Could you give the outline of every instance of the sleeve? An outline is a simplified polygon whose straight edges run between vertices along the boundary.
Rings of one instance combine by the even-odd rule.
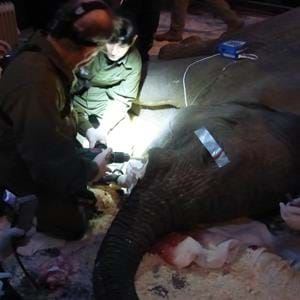
[[[92,124],[89,122],[87,114],[84,109],[85,108],[82,108],[80,104],[78,104],[75,96],[74,101],[74,108],[77,118],[77,124],[78,132],[83,136],[85,136],[88,129],[92,127]]]
[[[72,93],[74,110],[76,114],[77,120],[77,124],[78,132],[83,136],[85,136],[88,129],[92,127],[92,126],[88,119],[88,116],[85,110],[80,104],[80,99],[81,97],[85,97],[86,93],[89,88],[91,84],[90,80],[92,75],[91,64],[88,65],[83,67],[82,67],[76,72],[71,91]]]
[[[103,126],[109,130],[113,128],[117,124],[124,118],[127,112],[131,107],[132,103],[136,98],[138,93],[141,76],[141,64],[137,63],[133,68],[131,73],[118,85],[107,89],[107,94],[110,100],[107,103],[107,105],[103,115]]]
[[[59,93],[55,85],[48,82],[39,82],[34,84],[22,87],[15,91],[15,105],[11,108],[10,116],[13,122],[13,127],[16,135],[18,151],[26,164],[38,188],[46,192],[54,192],[65,196],[75,194],[86,187],[87,182],[97,174],[97,167],[94,162],[81,159],[78,155],[74,143],[74,137],[65,132],[66,120],[62,119],[58,107],[60,99]]]

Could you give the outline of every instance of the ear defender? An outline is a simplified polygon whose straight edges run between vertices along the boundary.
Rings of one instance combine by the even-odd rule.
[[[80,32],[74,25],[77,20],[86,14],[94,10],[104,10],[111,11],[108,5],[101,1],[96,1],[85,2],[75,5],[66,5],[59,9],[55,15],[54,19],[48,28],[48,32],[54,37],[59,38],[67,38],[79,45],[86,46],[98,46],[99,42],[96,38],[86,37],[84,33]]]

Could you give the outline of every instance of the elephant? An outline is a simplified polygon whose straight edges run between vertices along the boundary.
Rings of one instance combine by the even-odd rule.
[[[261,104],[254,103],[232,102],[221,104],[213,104],[205,108],[194,106],[180,109],[176,117],[165,129],[163,135],[148,152],[148,165],[144,176],[137,184],[115,218],[104,239],[97,255],[93,275],[93,284],[96,299],[133,300],[138,298],[134,285],[135,273],[144,254],[162,237],[170,232],[187,230],[200,223],[206,224],[228,220],[242,216],[257,217],[271,212],[277,209],[280,201],[287,202],[287,195],[297,196],[300,189],[300,117],[293,113],[277,111]],[[210,145],[198,134],[200,129],[210,135],[219,149],[217,156],[210,151]],[[227,158],[222,165],[218,161],[221,153]]]
[[[216,41],[204,49],[200,49],[195,52],[193,57],[163,61],[150,61],[148,65],[148,71],[139,96],[139,104],[146,107],[168,106],[179,107],[185,107],[183,83],[183,77],[187,67],[203,57],[198,55],[211,55],[217,53],[217,47],[220,42],[231,39],[244,41],[248,44],[246,52],[257,55],[258,60],[241,59],[235,60],[217,56],[198,62],[191,66],[186,74],[185,83],[187,94],[187,104],[205,106],[210,104],[237,101],[261,103],[278,110],[300,113],[300,102],[298,98],[300,91],[300,54],[300,7],[280,15],[271,17],[262,22],[248,26],[233,34]]]

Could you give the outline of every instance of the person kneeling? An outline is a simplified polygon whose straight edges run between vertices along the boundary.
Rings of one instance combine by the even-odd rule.
[[[87,138],[89,142],[89,147],[93,148],[97,142],[106,144],[108,135],[127,115],[127,111],[131,108],[132,103],[137,96],[140,82],[142,62],[138,50],[133,46],[137,37],[135,29],[130,21],[120,16],[115,23],[114,31],[111,38],[106,44],[104,49],[96,57],[91,63],[81,68],[77,74],[77,83],[76,81],[73,88],[74,100],[74,108],[78,115],[79,123],[79,133]]]

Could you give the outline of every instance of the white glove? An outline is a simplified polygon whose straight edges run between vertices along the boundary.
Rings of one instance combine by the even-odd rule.
[[[127,189],[132,189],[136,184],[139,178],[141,178],[144,176],[148,162],[147,160],[143,161],[143,162],[139,160],[130,160],[128,163],[125,174],[120,176],[117,180],[117,183],[122,187],[129,188]]]
[[[109,164],[110,158],[112,153],[112,149],[111,148],[107,148],[97,155],[93,160],[97,165],[98,167],[98,172],[97,176],[93,179],[93,182],[96,182],[108,172],[111,172],[111,169],[106,165]]]
[[[137,180],[134,174],[123,174],[125,175],[120,175],[117,180],[117,184],[122,187],[126,188],[130,188],[131,186],[136,184]]]
[[[284,220],[289,227],[296,230],[300,230],[300,198],[298,198],[286,204],[282,203],[280,203],[280,211],[282,219]]]
[[[86,132],[86,137],[89,142],[89,148],[94,148],[97,142],[99,142],[106,145],[107,143],[107,129],[106,131],[103,127],[99,126],[98,128],[89,128]]]

